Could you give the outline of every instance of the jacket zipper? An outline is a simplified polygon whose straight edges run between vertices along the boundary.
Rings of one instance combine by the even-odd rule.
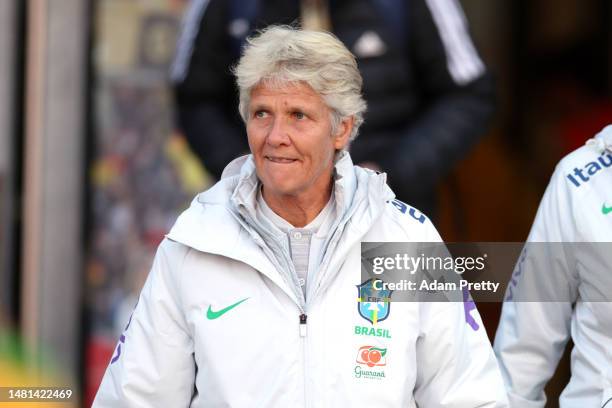
[[[302,353],[303,375],[303,382],[304,386],[303,390],[304,394],[304,407],[307,408],[309,407],[308,392],[308,380],[307,357],[307,317],[308,317],[305,313],[299,314],[299,333],[302,344]]]
[[[307,335],[307,315],[303,313],[304,314],[300,314],[299,319],[300,324],[299,329],[300,338],[301,337],[306,337]]]

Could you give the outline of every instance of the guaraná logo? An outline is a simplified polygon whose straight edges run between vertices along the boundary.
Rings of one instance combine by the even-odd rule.
[[[380,348],[369,345],[360,347],[357,354],[356,362],[359,364],[366,365],[369,367],[382,366],[386,366],[386,360],[387,348]]]

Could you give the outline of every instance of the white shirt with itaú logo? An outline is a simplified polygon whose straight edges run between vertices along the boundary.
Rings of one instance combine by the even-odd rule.
[[[539,207],[528,241],[533,242],[577,243],[572,258],[564,251],[550,249],[544,258],[536,259],[525,253],[514,272],[520,271],[520,276],[510,283],[508,291],[519,297],[523,291],[549,287],[551,283],[569,299],[563,302],[505,302],[495,341],[495,350],[499,360],[506,385],[511,406],[517,408],[545,407],[544,387],[553,374],[567,342],[571,336],[574,343],[571,359],[572,375],[559,400],[560,408],[587,407],[612,408],[612,302],[612,195],[612,126],[609,126],[580,148],[568,155],[558,164]]]
[[[317,272],[311,279],[306,302],[294,276],[279,268],[264,240],[246,223],[243,215],[254,214],[253,208],[236,209],[242,205],[253,207],[258,187],[252,158],[243,163],[239,175],[229,176],[195,199],[189,209],[183,213],[160,247],[130,323],[107,370],[93,407],[428,407],[507,407],[507,403],[498,366],[477,310],[460,303],[386,303],[378,299],[360,299],[361,273],[361,241],[383,242],[388,241],[440,242],[440,236],[427,218],[394,198],[382,175],[353,166],[347,153],[336,162],[335,200],[339,215],[325,245],[327,249]],[[369,309],[376,307],[377,319],[373,319]],[[359,304],[363,300],[371,302],[366,308]]]

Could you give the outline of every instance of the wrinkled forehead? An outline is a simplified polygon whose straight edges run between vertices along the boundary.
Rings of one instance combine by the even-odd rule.
[[[273,76],[262,79],[250,89],[251,97],[255,91],[263,92],[271,94],[274,93],[283,94],[295,93],[297,94],[314,95],[321,97],[319,93],[307,82],[303,80],[294,80],[285,78],[281,76]]]
[[[303,81],[290,81],[286,82],[272,81],[267,81],[263,80],[250,90],[250,107],[264,103],[277,103],[282,101],[285,105],[306,104],[321,109],[329,109],[324,98],[307,83]]]

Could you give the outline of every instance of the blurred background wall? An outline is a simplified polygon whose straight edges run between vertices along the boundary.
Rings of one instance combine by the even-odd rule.
[[[1,309],[0,355],[5,356],[9,347],[15,364],[15,376],[24,385],[31,385],[44,380],[48,386],[59,382],[72,385],[77,402],[81,391],[77,384],[80,377],[82,333],[82,250],[85,179],[84,175],[85,163],[84,156],[86,112],[86,77],[88,56],[89,20],[87,3],[77,0],[54,2],[37,1],[23,2],[10,0],[2,2],[2,74],[0,98],[0,121],[2,128],[2,172],[0,240],[2,296]],[[10,376],[3,365],[4,382]],[[18,374],[21,369],[26,375]]]
[[[192,197],[213,182],[174,126],[172,99],[168,83],[168,72],[186,0],[1,0],[0,13],[0,330],[11,331],[27,346],[18,353],[31,356],[52,355],[53,364],[43,357],[24,363],[65,376],[78,389],[85,407],[90,403],[147,274],[156,247],[180,211],[187,207]],[[496,75],[498,98],[494,124],[478,146],[440,186],[440,211],[436,223],[446,241],[521,241],[526,238],[540,198],[557,161],[612,120],[612,7],[608,0],[462,0],[482,57]],[[554,407],[568,371],[566,362],[549,388],[549,406]],[[490,335],[494,334],[500,305],[480,305]]]
[[[14,198],[13,192],[15,172],[15,161],[13,153],[13,128],[15,121],[15,107],[13,102],[15,94],[16,54],[17,20],[17,10],[16,3],[12,1],[5,1],[0,3],[0,61],[4,61],[0,66],[0,263],[1,272],[0,291],[1,306],[3,310],[9,309],[13,298],[13,284],[12,275],[6,272],[11,266],[14,238],[12,233],[10,220],[13,214]]]

